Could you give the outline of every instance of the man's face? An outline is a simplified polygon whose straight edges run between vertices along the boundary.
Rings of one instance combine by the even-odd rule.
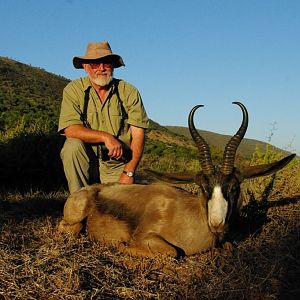
[[[100,62],[96,63],[91,63],[83,64],[83,66],[89,77],[92,82],[97,85],[103,87],[107,86],[112,80],[113,78],[113,67],[112,63],[108,62]]]

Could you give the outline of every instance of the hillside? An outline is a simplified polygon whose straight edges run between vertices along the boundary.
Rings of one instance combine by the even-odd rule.
[[[55,75],[42,69],[30,66],[4,57],[0,57],[0,131],[3,131],[14,126],[19,122],[22,117],[27,125],[36,120],[41,119],[46,123],[55,131],[58,115],[63,87],[70,81],[62,76]]]

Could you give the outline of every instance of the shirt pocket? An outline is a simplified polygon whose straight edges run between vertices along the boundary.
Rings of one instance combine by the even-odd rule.
[[[108,115],[107,115],[112,132],[112,134],[116,136],[120,136],[123,133],[126,122],[126,115],[125,111],[121,102],[117,97],[113,97],[109,102]]]
[[[124,124],[123,124],[125,120],[123,120],[123,117],[121,113],[119,112],[111,112],[109,116],[109,122],[111,129],[112,134],[116,136],[120,135],[123,130]]]
[[[88,111],[87,116],[87,120],[91,128],[97,130],[105,130],[105,128],[101,128],[101,122],[99,122],[98,112],[96,111]]]

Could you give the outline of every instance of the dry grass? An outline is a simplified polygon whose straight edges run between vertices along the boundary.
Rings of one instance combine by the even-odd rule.
[[[224,250],[213,257],[210,252],[185,258],[179,261],[166,257],[159,257],[155,260],[130,258],[115,251],[115,249],[91,243],[84,234],[77,238],[56,236],[56,228],[62,214],[63,204],[67,195],[63,193],[46,194],[41,192],[23,194],[15,193],[1,193],[0,198],[0,299],[298,299],[300,295],[300,196],[290,188],[291,193],[287,194],[287,189],[283,189],[280,180],[269,188],[270,176],[259,196],[247,192],[248,199],[233,236],[234,250],[230,253]],[[272,192],[267,193],[268,187]]]

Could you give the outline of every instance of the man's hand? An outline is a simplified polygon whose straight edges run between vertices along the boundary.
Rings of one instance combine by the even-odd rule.
[[[115,159],[119,159],[121,158],[123,154],[123,150],[122,145],[113,135],[107,133],[104,141],[105,145],[109,152],[108,151],[108,156]]]

